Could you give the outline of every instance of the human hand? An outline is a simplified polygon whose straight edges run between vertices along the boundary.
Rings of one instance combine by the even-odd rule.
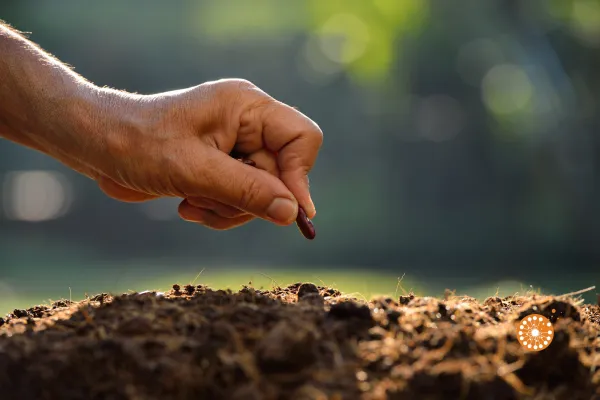
[[[126,114],[124,129],[118,129],[108,135],[105,157],[98,158],[93,168],[100,172],[95,178],[104,192],[111,197],[122,201],[133,202],[145,201],[165,196],[184,198],[179,207],[179,213],[182,218],[215,229],[228,229],[244,224],[257,217],[282,225],[289,225],[296,219],[299,203],[304,209],[308,217],[313,218],[316,212],[309,190],[308,175],[313,166],[322,143],[322,133],[317,124],[295,109],[277,101],[249,82],[235,79],[229,79],[206,83],[189,89],[141,97],[120,107]],[[234,153],[255,162],[257,169],[238,161],[229,154]]]
[[[184,198],[178,210],[182,218],[217,229],[228,229],[258,217],[283,225],[294,222],[300,204],[309,218],[315,217],[315,209],[309,193],[308,177],[322,142],[322,133],[316,124],[298,111],[273,99],[248,81],[232,79],[210,82],[187,89],[147,96],[128,93],[95,86],[18,33],[0,22],[0,74],[3,78],[0,87],[0,137],[19,143],[45,153],[97,181],[104,192],[113,198],[124,201],[143,201],[165,196]],[[256,162],[256,168],[240,163],[229,155],[233,150]]]

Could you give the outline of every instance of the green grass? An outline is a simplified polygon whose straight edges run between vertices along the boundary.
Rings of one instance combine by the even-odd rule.
[[[165,263],[143,264],[137,263],[133,265],[124,265],[119,270],[112,266],[94,266],[84,270],[76,268],[63,270],[58,275],[52,267],[26,277],[14,275],[0,282],[0,316],[10,312],[16,308],[25,308],[65,298],[75,301],[84,299],[86,293],[92,295],[103,292],[118,294],[130,291],[157,290],[168,291],[175,282],[184,285],[195,280],[194,284],[204,284],[214,289],[227,289],[238,290],[244,285],[266,289],[278,285],[283,286],[297,282],[312,282],[318,285],[331,286],[346,294],[362,299],[369,299],[377,295],[397,296],[412,290],[415,294],[425,296],[442,296],[446,288],[453,290],[459,295],[464,294],[480,299],[495,295],[506,296],[517,292],[522,293],[533,290],[545,293],[559,294],[584,288],[595,284],[592,279],[582,279],[565,286],[564,282],[548,282],[543,289],[533,288],[527,284],[516,281],[493,282],[485,285],[460,285],[460,281],[421,282],[407,274],[398,282],[403,275],[401,271],[397,273],[376,271],[365,268],[359,270],[324,267],[276,269],[272,268],[224,266],[185,266],[180,264],[175,268],[166,268]],[[595,302],[595,290],[585,295],[586,302]],[[34,268],[13,268],[13,271],[32,271]]]
[[[346,294],[367,299],[377,295],[398,295],[410,290],[421,293],[426,288],[406,276],[398,287],[398,276],[388,273],[371,272],[367,270],[358,271],[332,270],[314,268],[310,269],[301,268],[280,270],[260,268],[216,268],[206,267],[193,272],[174,271],[164,267],[163,273],[156,273],[155,269],[146,274],[142,271],[129,272],[120,277],[110,273],[105,276],[95,273],[86,276],[78,273],[76,277],[70,276],[62,284],[54,282],[45,286],[40,282],[23,284],[19,281],[8,285],[10,290],[0,291],[0,316],[18,308],[27,308],[37,304],[46,304],[53,300],[71,297],[73,301],[83,299],[86,293],[91,295],[103,292],[122,293],[129,291],[158,290],[168,291],[175,282],[183,285],[191,283],[207,285],[214,289],[227,289],[238,290],[244,285],[266,289],[279,285],[283,286],[297,282],[312,282],[318,285],[334,287]],[[203,270],[202,274],[197,274]]]

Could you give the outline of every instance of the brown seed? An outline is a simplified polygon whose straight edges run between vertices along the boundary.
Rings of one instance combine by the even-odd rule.
[[[313,224],[311,220],[307,217],[306,213],[302,207],[299,207],[296,222],[298,227],[301,232],[307,239],[312,240],[316,237],[316,232]],[[251,166],[256,167],[256,163],[253,160],[241,158],[236,158],[240,161],[247,165]]]
[[[312,240],[315,238],[316,234],[314,226],[310,219],[307,217],[306,213],[302,207],[299,207],[296,221],[298,227],[301,232],[307,239]]]

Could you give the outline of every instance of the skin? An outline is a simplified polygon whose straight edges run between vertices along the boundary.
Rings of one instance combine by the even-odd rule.
[[[310,218],[314,218],[316,211],[309,190],[308,175],[314,164],[323,140],[322,132],[316,123],[297,110],[276,100],[250,82],[239,79],[223,79],[180,90],[150,95],[134,94],[94,85],[7,25],[0,23],[0,136],[43,153],[96,181],[103,192],[114,199],[126,202],[141,202],[163,197],[178,197],[182,199],[178,209],[182,219],[220,230],[234,228],[259,217],[278,225],[290,225],[296,220],[299,204]],[[230,156],[233,151],[256,163],[256,167],[242,163]]]

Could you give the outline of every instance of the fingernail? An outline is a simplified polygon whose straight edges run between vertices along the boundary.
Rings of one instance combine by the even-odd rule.
[[[267,210],[267,216],[273,220],[282,223],[291,223],[295,220],[295,216],[297,212],[297,207],[296,203],[288,199],[284,198],[276,198],[270,205]]]

